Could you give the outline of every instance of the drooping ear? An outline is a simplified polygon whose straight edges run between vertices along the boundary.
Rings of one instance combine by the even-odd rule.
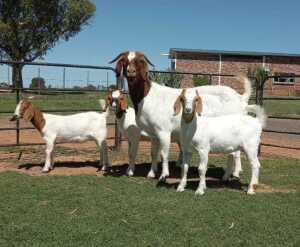
[[[178,115],[180,113],[182,105],[181,106],[182,102],[182,98],[185,94],[186,89],[183,89],[181,93],[177,98],[174,104],[174,115]]]
[[[115,69],[116,76],[119,77],[120,77],[124,63],[124,58],[128,55],[129,51],[125,51],[125,52],[120,53],[117,57],[110,61],[109,64],[113,63],[117,61]]]
[[[27,102],[27,104],[28,104],[24,110],[23,119],[26,121],[31,121],[32,117],[33,119],[34,113],[34,108],[32,104],[33,103]]]
[[[122,59],[118,61],[115,68],[116,77],[120,77],[124,63]]]
[[[147,57],[143,52],[136,52],[144,61],[153,67],[155,67],[155,66]]]
[[[140,76],[142,77],[143,81],[149,80],[148,79],[148,69],[146,66],[140,69]]]
[[[195,109],[198,115],[199,116],[200,116],[203,110],[203,104],[202,99],[199,94],[198,91],[199,90],[196,90],[197,100]]]
[[[125,96],[124,94],[120,100],[120,108],[122,111],[126,111],[126,110],[128,107],[128,102],[126,94]]]
[[[104,111],[106,111],[107,107],[109,107],[112,103],[112,91],[111,88],[108,92],[108,93],[105,99],[105,107]]]

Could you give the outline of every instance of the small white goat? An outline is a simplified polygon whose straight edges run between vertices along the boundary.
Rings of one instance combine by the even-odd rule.
[[[124,91],[117,90],[113,91],[109,91],[106,99],[107,103],[105,104],[112,106],[114,110],[116,117],[118,127],[123,136],[128,139],[128,148],[129,166],[127,170],[127,176],[134,176],[135,164],[136,157],[137,155],[139,142],[142,136],[147,137],[145,133],[141,132],[140,128],[137,126],[135,118],[135,112],[132,107],[128,107],[128,102],[127,95]],[[158,150],[157,151],[158,145],[152,140],[151,150],[152,162],[157,162]]]
[[[262,130],[265,123],[265,115],[263,109],[258,106],[251,106],[249,110],[256,113],[257,118],[244,114],[235,114],[224,116],[211,117],[199,116],[202,112],[202,100],[197,90],[191,90],[187,92],[184,88],[181,94],[176,101],[174,105],[174,109],[176,114],[183,108],[182,112],[181,129],[181,144],[183,153],[182,178],[176,191],[184,191],[187,181],[187,173],[191,156],[191,148],[194,148],[198,153],[200,157],[199,167],[198,167],[200,179],[199,186],[195,194],[203,195],[206,188],[205,174],[207,170],[208,157],[209,151],[229,153],[242,149],[246,154],[251,166],[252,172],[251,180],[247,192],[249,194],[254,194],[254,190],[253,185],[258,184],[260,163],[257,156]]]
[[[54,162],[52,153],[56,140],[73,141],[84,141],[90,139],[95,140],[100,150],[100,167],[102,164],[102,170],[105,170],[109,164],[107,150],[106,136],[107,134],[106,120],[108,112],[107,109],[104,113],[90,112],[81,113],[65,116],[43,113],[37,108],[29,101],[21,100],[16,107],[13,117],[10,119],[13,121],[19,118],[22,118],[26,121],[30,121],[41,134],[46,144],[46,160],[42,172],[49,172],[54,166]],[[106,101],[99,100],[102,110]]]

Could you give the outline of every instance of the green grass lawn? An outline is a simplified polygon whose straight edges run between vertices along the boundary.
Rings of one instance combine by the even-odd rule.
[[[264,102],[264,106],[266,111],[268,115],[279,116],[291,116],[300,117],[300,100],[265,100]]]
[[[34,105],[39,107],[42,111],[43,109],[52,110],[66,110],[89,109],[98,109],[99,105],[98,101],[100,98],[104,98],[106,94],[102,92],[101,93],[97,92],[85,92],[81,93],[76,93],[45,95],[27,94],[29,93],[22,94],[21,98],[26,99],[31,96],[34,96],[34,98],[29,100],[32,101]],[[9,111],[13,112],[15,108],[16,104],[16,98],[15,94],[0,94],[0,111]]]
[[[0,173],[0,246],[181,246],[286,246],[300,246],[300,206],[300,165],[298,160],[270,160],[262,160],[261,177],[260,181],[275,188],[282,188],[298,191],[285,193],[259,193],[253,196],[248,196],[240,190],[210,186],[204,196],[198,198],[194,194],[194,184],[189,184],[189,189],[182,193],[177,193],[174,187],[156,186],[157,181],[138,177],[130,178],[109,176],[105,177],[87,176],[51,176],[33,177],[13,172]],[[213,158],[209,160],[211,169],[224,163],[224,158]],[[242,183],[249,181],[249,171],[245,163],[242,179]]]
[[[98,110],[98,98],[105,98],[105,93],[84,92],[86,93],[75,93],[47,95],[37,95],[35,94],[33,99],[31,100],[34,104],[42,109],[54,110],[91,109]],[[300,100],[265,100],[264,103],[265,108],[268,115],[281,116],[293,116],[300,117]],[[15,108],[16,101],[15,94],[0,94],[0,111],[10,111],[12,112]],[[24,98],[26,98],[33,95],[26,93],[21,96]]]

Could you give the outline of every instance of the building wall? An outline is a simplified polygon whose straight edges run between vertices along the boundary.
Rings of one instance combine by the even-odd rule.
[[[176,59],[176,70],[187,72],[199,72],[213,74],[219,74],[219,55],[200,55],[180,55],[180,57]],[[250,67],[263,64],[263,58],[260,56],[256,57],[250,56],[235,56],[223,55],[222,57],[221,74],[231,74],[236,75],[238,74],[247,75],[248,69]],[[282,57],[266,57],[264,62],[266,67],[270,70],[270,74],[277,72],[300,74],[300,58]],[[265,95],[300,95],[300,78],[296,78],[294,85],[282,85],[274,84],[273,79],[267,80],[265,87]],[[243,85],[234,78],[232,77],[220,77],[220,83],[222,84],[230,86],[242,93],[243,91]],[[189,75],[184,77],[181,87],[188,87],[193,86],[192,77]],[[212,79],[213,84],[219,84],[219,77],[215,76]]]

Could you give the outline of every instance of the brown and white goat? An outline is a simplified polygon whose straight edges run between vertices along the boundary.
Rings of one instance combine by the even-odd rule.
[[[118,127],[123,136],[128,139],[128,148],[129,166],[127,170],[127,176],[134,176],[135,167],[135,163],[138,150],[138,147],[141,137],[142,136],[147,138],[147,135],[141,131],[141,129],[137,126],[135,118],[135,112],[133,108],[128,106],[128,102],[127,95],[124,91],[118,90],[113,91],[109,91],[107,97],[106,96],[107,105],[110,105],[113,109],[115,113]],[[155,165],[157,162],[158,151],[157,148],[158,146],[155,141],[152,141],[151,149],[151,153],[152,161]]]
[[[92,112],[87,112],[64,116],[43,113],[30,102],[25,100],[21,100],[16,107],[14,114],[10,121],[14,121],[17,119],[22,118],[26,121],[30,121],[37,130],[41,133],[42,137],[46,143],[46,159],[45,164],[42,170],[44,172],[48,172],[55,167],[52,153],[57,140],[70,141],[72,142],[77,141],[84,141],[90,139],[95,140],[100,150],[100,167],[102,164],[102,170],[105,170],[109,164],[107,150],[106,138],[107,132],[106,120],[108,112],[107,109],[104,113]],[[101,107],[103,108],[103,102],[100,100]]]

